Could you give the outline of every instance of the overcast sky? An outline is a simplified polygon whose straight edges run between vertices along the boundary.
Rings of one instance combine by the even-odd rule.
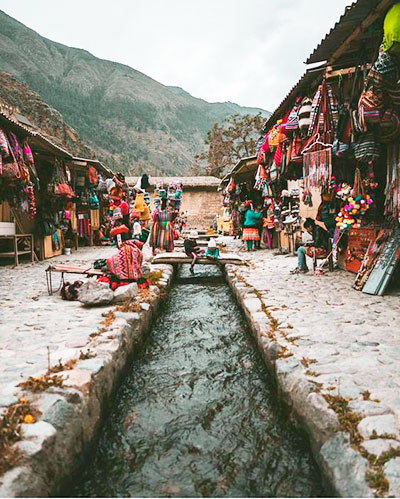
[[[126,64],[164,84],[180,86],[193,95],[209,101],[232,101],[242,105],[260,107],[273,111],[306,69],[303,62],[340,17],[351,0],[70,0],[0,0],[0,8],[41,35],[69,46],[84,48],[96,56]]]

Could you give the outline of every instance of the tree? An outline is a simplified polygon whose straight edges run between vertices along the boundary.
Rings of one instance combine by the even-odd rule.
[[[208,148],[206,152],[196,156],[196,160],[206,162],[205,171],[207,175],[212,175],[219,176],[224,173],[243,157],[249,156],[255,153],[256,142],[264,123],[264,119],[260,113],[254,116],[248,115],[241,116],[236,114],[225,119],[221,124],[215,123],[212,130],[208,131],[205,143]]]

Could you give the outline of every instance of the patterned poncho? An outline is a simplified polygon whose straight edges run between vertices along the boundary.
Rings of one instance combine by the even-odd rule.
[[[142,265],[143,257],[142,252],[133,240],[129,240],[124,242],[122,246],[119,249],[117,254],[107,259],[107,270],[117,278],[117,279],[122,280],[137,281],[142,275]]]

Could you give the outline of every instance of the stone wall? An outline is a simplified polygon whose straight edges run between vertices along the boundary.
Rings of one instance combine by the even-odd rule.
[[[222,210],[222,197],[220,192],[215,189],[205,188],[184,188],[181,209],[181,210],[187,214],[189,228],[208,229],[212,224],[214,217]],[[154,197],[154,193],[150,191],[152,210],[154,207],[153,201]]]

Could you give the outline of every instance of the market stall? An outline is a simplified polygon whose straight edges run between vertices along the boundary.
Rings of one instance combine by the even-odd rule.
[[[302,218],[311,216],[329,232],[339,266],[357,275],[357,288],[375,289],[378,294],[384,292],[382,282],[389,283],[388,275],[394,275],[400,256],[398,248],[400,214],[399,177],[400,108],[399,89],[400,64],[398,56],[400,25],[400,2],[377,2],[376,10],[360,0],[351,6],[340,21],[315,50],[308,62],[321,62],[321,66],[308,71],[292,89],[265,124],[264,136],[260,138],[257,148],[257,166],[248,174],[246,198],[267,208],[273,206],[275,228],[288,236],[285,243],[281,238],[281,244],[292,252],[299,243]],[[225,204],[234,205],[240,190],[239,169],[235,167],[223,182]],[[376,286],[367,285],[366,275],[374,273],[375,269]],[[384,275],[380,280],[376,277],[378,263]],[[382,254],[386,255],[386,270],[382,270]],[[360,22],[369,27],[368,31],[359,31]],[[346,31],[345,41],[338,42]]]

